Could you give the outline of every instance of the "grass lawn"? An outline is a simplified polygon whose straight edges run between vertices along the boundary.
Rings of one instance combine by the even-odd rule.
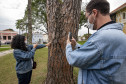
[[[1,47],[10,47],[10,45],[1,45]]]
[[[0,52],[3,51],[10,50],[12,48],[0,48]]]
[[[78,41],[79,44],[83,45],[86,41]]]
[[[15,68],[16,62],[13,56],[13,54],[8,54],[8,55],[1,57],[0,58],[0,84],[18,84],[18,80],[17,80]],[[47,72],[47,62],[48,56],[47,52],[48,54],[48,49],[46,48],[41,49],[37,50],[35,56],[35,60],[37,63],[37,68],[34,70],[33,71],[32,77],[31,84],[43,84],[42,82],[45,80]],[[74,78],[77,82],[78,69],[79,68],[74,68]]]
[[[11,49],[10,45],[1,45],[0,48],[0,52],[3,51],[10,50]]]

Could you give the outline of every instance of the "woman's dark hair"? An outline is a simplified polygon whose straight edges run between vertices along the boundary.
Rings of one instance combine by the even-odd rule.
[[[19,35],[17,35],[13,37],[11,44],[11,48],[16,49],[20,49],[26,51],[27,51],[27,50],[25,42],[25,36]]]
[[[97,9],[101,14],[105,15],[109,14],[110,9],[110,5],[108,1],[106,0],[92,0],[87,4],[86,9],[86,11],[90,13],[90,11],[91,13],[93,9]]]

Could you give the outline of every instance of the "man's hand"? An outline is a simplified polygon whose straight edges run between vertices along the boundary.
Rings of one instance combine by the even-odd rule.
[[[76,45],[77,44],[76,40],[72,37],[71,41],[71,45]]]
[[[68,33],[67,44],[71,44],[70,40],[69,39],[69,35]]]
[[[76,41],[72,36],[71,42],[70,43],[69,36],[68,34],[67,43],[68,44],[75,44],[75,46],[77,42]]]

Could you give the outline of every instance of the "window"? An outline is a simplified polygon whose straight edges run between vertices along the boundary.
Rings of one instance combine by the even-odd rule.
[[[3,40],[6,40],[6,36],[3,36]]]
[[[8,40],[11,40],[11,36],[8,36]]]
[[[126,19],[126,13],[123,13],[123,19]]]

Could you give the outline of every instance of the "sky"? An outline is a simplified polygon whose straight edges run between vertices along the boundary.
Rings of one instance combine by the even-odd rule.
[[[16,30],[14,31],[18,31],[16,28],[15,24],[16,20],[21,19],[23,18],[26,7],[28,2],[27,1],[29,0],[0,0],[0,30],[2,30],[10,28]],[[109,3],[110,1],[110,11],[114,10],[115,9],[126,2],[126,0],[108,0]],[[80,31],[79,29],[79,36],[84,34],[88,32],[88,29],[83,27],[82,27]],[[96,31],[91,30],[90,29],[90,33],[92,34]],[[82,2],[88,1],[87,2],[90,0],[82,0]]]
[[[15,24],[16,20],[21,19],[23,18],[24,14],[27,4],[27,0],[0,0],[0,30],[2,30],[10,28],[15,29],[13,30],[18,31],[16,28]]]

